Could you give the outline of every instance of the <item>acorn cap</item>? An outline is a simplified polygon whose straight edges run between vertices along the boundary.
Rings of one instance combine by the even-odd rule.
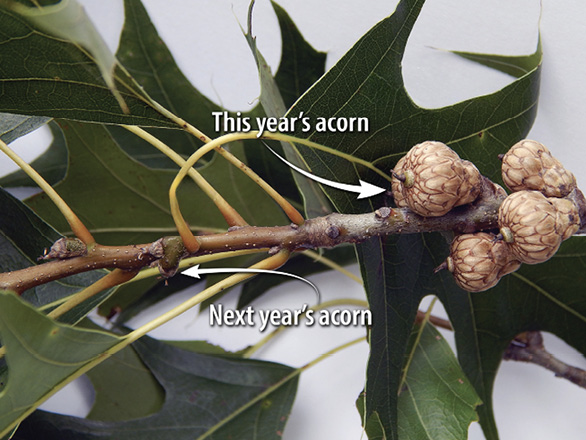
[[[456,236],[452,242],[450,255],[447,260],[447,267],[453,275],[456,282],[462,289],[472,292],[481,292],[493,287],[497,284],[501,277],[518,269],[521,263],[515,259],[508,246],[505,242],[496,239],[495,235],[482,232]]]
[[[481,187],[481,175],[471,162],[461,160],[454,151],[441,142],[427,141],[413,147],[397,164],[393,172],[392,190],[397,206],[407,205],[411,210],[420,215],[428,217],[443,216],[454,207],[469,203],[478,197]]]
[[[560,246],[564,234],[558,231],[563,227],[558,225],[558,210],[542,193],[535,191],[521,191],[509,195],[501,205],[499,209],[498,220],[504,240],[508,243],[515,258],[524,263],[535,264],[546,261],[553,256]]]
[[[552,198],[548,198],[548,201],[553,204],[557,211],[556,218],[556,230],[562,236],[562,241],[567,239],[577,232],[580,226],[580,217],[578,208],[575,203],[567,199],[559,198]]]
[[[502,177],[505,184],[511,191],[534,190],[539,191],[548,197],[563,197],[569,194],[576,186],[575,176],[562,165],[543,144],[532,140],[522,140],[509,149],[502,159]]]

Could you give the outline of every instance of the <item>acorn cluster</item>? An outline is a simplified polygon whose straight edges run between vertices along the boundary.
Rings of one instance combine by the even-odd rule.
[[[551,153],[544,145],[532,140],[521,140],[502,156],[502,180],[512,192],[500,206],[498,214],[499,231],[457,235],[452,242],[449,256],[441,268],[446,268],[452,273],[457,284],[465,290],[472,292],[484,291],[496,285],[502,277],[518,269],[522,263],[537,264],[546,261],[556,253],[562,243],[580,229],[580,216],[578,208],[570,196],[576,189],[576,179]],[[392,172],[393,178],[392,186],[393,196],[398,207],[408,207],[419,215],[431,217],[444,215],[454,207],[473,202],[479,196],[481,175],[473,164],[460,158],[455,152],[442,143],[429,141],[415,146],[397,164]]]

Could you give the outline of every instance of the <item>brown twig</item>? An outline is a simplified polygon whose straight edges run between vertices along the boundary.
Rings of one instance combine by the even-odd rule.
[[[230,228],[227,233],[196,236],[200,248],[191,254],[170,244],[178,241],[171,237],[165,237],[149,244],[122,246],[110,246],[94,245],[85,253],[76,248],[73,254],[61,243],[64,253],[52,252],[47,256],[55,259],[46,263],[16,271],[0,274],[0,289],[12,290],[20,293],[27,289],[74,274],[104,268],[117,268],[125,270],[136,271],[157,262],[163,275],[170,276],[175,273],[172,266],[178,264],[181,258],[246,249],[271,249],[271,253],[284,249],[292,251],[314,248],[334,247],[343,243],[359,243],[374,237],[391,235],[438,231],[470,232],[497,228],[497,212],[505,194],[494,190],[490,182],[483,194],[475,203],[455,209],[442,217],[422,217],[405,208],[398,209],[382,208],[374,212],[365,214],[333,214],[308,220],[301,226],[295,225],[268,227],[249,226]],[[61,239],[69,244],[76,239]]]
[[[399,209],[384,208],[368,214],[333,214],[308,220],[301,226],[294,225],[269,227],[261,227],[249,226],[234,228],[222,234],[201,235],[197,237],[200,246],[197,252],[190,254],[185,252],[181,257],[209,254],[236,250],[269,248],[274,250],[287,249],[291,251],[312,248],[333,247],[343,243],[358,243],[373,237],[380,236],[437,231],[469,232],[496,228],[498,208],[503,198],[503,194],[488,189],[483,196],[473,204],[456,209],[441,217],[422,217],[405,208]],[[128,270],[138,270],[166,257],[167,249],[162,249],[162,244],[168,242],[170,238],[164,238],[148,244],[124,246],[109,246],[95,245],[84,255],[75,254],[49,255],[57,259],[43,264],[16,271],[0,274],[0,288],[19,292],[44,283],[78,273],[103,268],[118,268]]]
[[[503,358],[506,360],[512,360],[533,363],[541,366],[553,372],[557,377],[561,377],[583,388],[586,388],[586,371],[579,368],[568,365],[556,358],[544,348],[542,334],[538,331],[528,331],[517,336],[511,343],[505,352]]]

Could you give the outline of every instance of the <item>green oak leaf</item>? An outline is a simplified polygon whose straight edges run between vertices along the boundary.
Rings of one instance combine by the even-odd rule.
[[[475,408],[482,403],[471,384],[466,377],[448,344],[434,327],[428,324],[422,329],[418,325],[414,329],[414,338],[420,333],[420,339],[410,354],[409,365],[398,400],[398,438],[404,440],[416,439],[421,440],[467,440],[468,428],[471,423],[479,420]],[[445,417],[448,413],[452,417]]]
[[[134,348],[130,345],[86,373],[92,384],[95,392],[95,399],[87,418],[91,420],[112,422],[144,417],[158,412],[163,406],[165,399],[165,391],[150,370],[141,359]],[[241,353],[234,353],[226,351],[220,347],[204,341],[164,341],[168,344],[181,349],[201,354],[216,355],[226,357],[241,357]],[[89,328],[100,328],[94,324],[90,324]],[[88,328],[88,322],[83,322],[84,327]]]
[[[272,2],[279,24],[282,43],[281,60],[274,79],[285,107],[291,106],[325,71],[326,54],[315,50],[303,37],[288,14],[277,4]],[[293,173],[289,170],[283,173],[280,161],[269,151],[263,147],[256,154],[249,156],[249,165],[262,177],[285,196],[297,201],[301,206],[302,202]],[[266,116],[261,103],[250,113],[253,118]],[[273,143],[272,148],[284,158],[285,154],[280,144]],[[261,84],[261,94],[266,93]],[[259,76],[262,74],[259,67]]]
[[[39,25],[40,19],[29,14],[21,14],[13,9],[13,2],[1,1],[0,6],[0,27],[2,31],[0,38],[0,111],[25,115],[68,118],[103,123],[169,127],[173,128],[177,125],[161,114],[156,104],[119,64],[115,63],[113,68],[107,67],[105,59],[92,43],[73,35],[66,39],[52,27]],[[110,78],[104,77],[104,73],[110,70]],[[67,0],[62,4],[75,4],[71,0]]]
[[[367,117],[370,125],[368,132],[296,132],[295,134],[370,162],[382,170],[388,170],[415,144],[430,139],[446,142],[463,158],[473,161],[483,174],[494,180],[500,180],[500,165],[496,156],[528,133],[536,113],[539,84],[541,51],[521,61],[519,57],[505,57],[510,64],[518,63],[525,73],[497,92],[438,109],[428,109],[417,106],[411,99],[404,87],[401,63],[407,40],[425,0],[403,0],[397,6],[393,15],[379,22],[350,49],[348,53],[291,107],[288,116],[295,117],[301,113],[312,118],[312,126],[316,127],[317,118],[340,118]],[[448,243],[442,234],[427,234],[373,239],[356,247],[373,317],[371,333],[371,353],[368,366],[366,388],[366,420],[375,417],[389,440],[398,438],[398,402],[397,395],[407,345],[417,308],[422,297],[428,294],[438,294],[444,301],[448,296],[461,294],[448,274],[433,275],[433,270],[448,254]],[[324,178],[341,182],[356,182],[359,178],[380,186],[389,185],[383,178],[359,166],[349,166],[345,160],[330,154],[296,145],[312,172]],[[359,202],[353,194],[329,188],[323,188],[338,211],[344,213],[359,213],[375,209],[387,203],[383,195]],[[488,403],[481,415],[481,422],[486,430],[492,423],[492,412]],[[489,402],[490,397],[472,380],[484,402]],[[490,56],[480,56],[480,61],[495,60]],[[469,309],[466,316],[472,321],[473,315]],[[469,355],[459,351],[460,357]]]
[[[119,61],[152,98],[175,114],[195,126],[201,131],[211,137],[220,133],[215,133],[212,112],[222,110],[193,87],[180,70],[168,48],[158,34],[146,10],[140,0],[124,0],[125,19],[116,56]],[[146,165],[155,168],[167,168],[176,169],[176,165],[163,154],[138,137],[121,128],[113,126],[110,128],[121,146],[131,156]],[[192,154],[202,144],[201,140],[181,130],[155,129],[147,129],[153,134],[185,158]]]
[[[411,335],[408,359],[398,400],[398,411],[400,415],[398,422],[398,438],[402,440],[422,439],[435,440],[465,440],[470,423],[478,420],[476,409],[481,402],[474,389],[466,377],[449,345],[432,325],[428,324],[423,327],[415,326]],[[363,425],[369,439],[386,439],[378,412],[372,412],[368,420],[364,420],[365,406],[365,394],[361,393],[357,402],[357,407],[363,419]],[[449,413],[454,417],[445,417]]]
[[[87,416],[87,419],[112,422],[144,417],[155,413],[162,408],[165,398],[165,392],[150,370],[143,362],[131,345],[95,367],[86,374],[92,383],[95,393],[95,399],[90,412]]]
[[[17,437],[24,440],[42,438],[47,440],[64,438],[65,433],[72,434],[79,440],[103,438],[128,440],[217,438],[280,439],[291,408],[297,387],[297,377],[293,368],[275,363],[229,357],[206,355],[184,350],[146,337],[135,343],[134,347],[144,363],[159,381],[165,392],[165,402],[159,411],[149,416],[117,422],[103,422],[59,415],[40,411],[36,412],[21,424]]]
[[[0,396],[0,437],[7,434],[35,408],[59,388],[70,381],[85,368],[99,360],[103,353],[122,340],[107,333],[90,330],[80,330],[67,325],[56,323],[10,292],[0,292],[0,337],[6,350],[6,363],[8,367],[8,377],[7,382]],[[41,375],[42,380],[34,380]]]
[[[279,23],[283,47],[280,65],[274,77],[284,104],[288,108],[325,73],[326,53],[317,51],[305,40],[293,21],[283,8],[275,2],[271,2]]]

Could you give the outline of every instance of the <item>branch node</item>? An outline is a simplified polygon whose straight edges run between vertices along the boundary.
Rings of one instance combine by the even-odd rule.
[[[340,230],[337,226],[333,225],[329,225],[331,226],[328,226],[325,232],[328,237],[332,239],[335,239],[339,237],[340,235]]]
[[[87,255],[88,251],[87,245],[81,240],[77,238],[69,238],[63,237],[55,242],[51,247],[48,253],[47,252],[42,256],[37,259],[40,260],[59,259],[59,260],[83,256]]]
[[[386,207],[381,207],[375,211],[375,218],[383,220],[389,217],[390,217],[393,212],[392,208]]]

